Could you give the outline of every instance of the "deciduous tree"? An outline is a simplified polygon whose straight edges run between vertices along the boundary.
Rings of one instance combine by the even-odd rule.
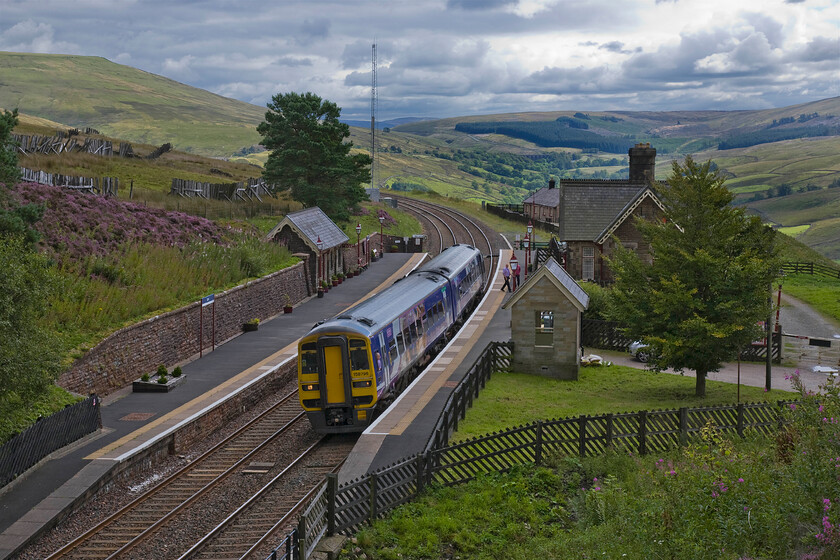
[[[0,392],[0,411],[13,404],[24,405],[38,397],[55,379],[60,370],[60,353],[56,336],[42,326],[41,322],[47,311],[48,299],[55,283],[53,273],[47,259],[33,251],[29,242],[21,236],[2,234],[0,238],[0,284],[3,288],[0,292]]]
[[[17,109],[11,112],[4,110],[0,118],[0,182],[10,187],[20,179],[20,173],[18,165],[17,153],[11,137],[11,133],[18,122],[18,114]]]
[[[770,286],[780,269],[773,230],[763,225],[758,217],[748,217],[743,210],[730,205],[734,195],[724,186],[724,178],[710,169],[710,162],[698,164],[688,156],[682,166],[676,160],[666,186],[656,189],[668,212],[666,223],[637,220],[643,238],[652,244],[653,261],[644,260],[631,251],[620,248],[610,263],[616,280],[611,297],[611,317],[627,325],[627,334],[651,345],[654,367],[693,370],[696,374],[696,396],[705,396],[705,382],[707,374],[718,370],[725,361],[735,359],[740,349],[763,337],[759,323],[771,316]]]
[[[370,181],[370,155],[363,153],[350,154],[353,143],[343,141],[350,136],[349,126],[339,121],[340,107],[312,93],[287,93],[274,95],[263,123],[256,128],[263,137],[262,144],[271,151],[263,175],[267,182],[274,184],[279,191],[290,191],[291,197],[307,206],[318,206],[332,218],[342,221],[349,218],[349,211],[367,198],[363,185]]]

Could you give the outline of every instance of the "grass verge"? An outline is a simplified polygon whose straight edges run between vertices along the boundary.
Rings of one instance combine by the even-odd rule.
[[[695,398],[695,378],[665,373],[657,373],[625,366],[612,365],[601,367],[583,367],[577,381],[566,381],[519,373],[495,373],[452,437],[455,442],[539,420],[632,411],[721,405],[734,403],[737,399],[737,385],[707,379],[707,397]],[[764,392],[762,388],[750,387],[741,385],[741,402],[764,402],[792,398],[793,394],[782,391]]]

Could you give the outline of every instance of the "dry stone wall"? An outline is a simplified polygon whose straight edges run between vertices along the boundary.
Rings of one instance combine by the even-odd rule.
[[[58,384],[69,390],[81,394],[96,393],[103,397],[127,385],[145,373],[153,373],[161,363],[170,368],[177,364],[185,362],[199,354],[199,332],[203,333],[203,348],[209,349],[213,342],[213,309],[210,305],[203,308],[198,302],[124,328],[112,334],[89,351],[60,376]],[[215,295],[215,340],[218,344],[240,333],[244,323],[254,318],[263,320],[281,313],[288,300],[294,306],[313,292],[304,261],[293,266]]]

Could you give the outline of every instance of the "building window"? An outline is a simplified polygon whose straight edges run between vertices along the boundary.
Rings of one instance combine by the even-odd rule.
[[[582,247],[582,280],[586,281],[595,279],[594,270],[595,270],[594,261],[594,247]]]
[[[553,343],[554,322],[553,311],[535,311],[535,346],[552,347]]]

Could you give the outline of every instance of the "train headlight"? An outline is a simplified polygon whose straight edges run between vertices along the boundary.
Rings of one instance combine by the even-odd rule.
[[[317,384],[304,384],[301,388],[305,391],[315,391],[319,390],[319,385]]]
[[[370,379],[365,381],[354,381],[352,384],[354,388],[367,388],[371,387],[371,383]]]

